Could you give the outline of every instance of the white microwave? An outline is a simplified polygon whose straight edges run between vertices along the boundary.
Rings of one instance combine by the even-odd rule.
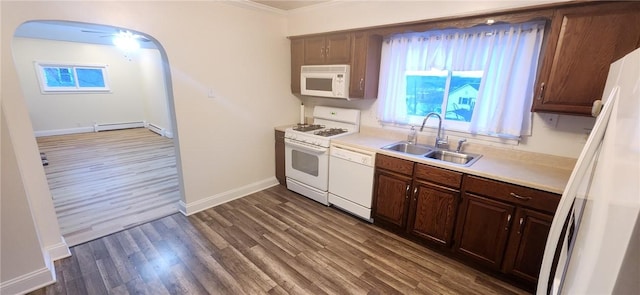
[[[350,65],[303,65],[301,68],[301,94],[304,95],[324,97],[339,98],[348,99],[349,92],[350,70]]]

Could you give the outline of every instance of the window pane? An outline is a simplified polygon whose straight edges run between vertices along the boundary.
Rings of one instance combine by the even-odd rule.
[[[88,68],[76,68],[76,72],[78,79],[78,87],[105,87],[105,84],[102,69]]]
[[[424,116],[430,112],[434,112],[441,113],[447,79],[447,75],[445,71],[444,74],[440,73],[424,74],[408,74],[406,77],[407,86],[406,87],[406,95],[407,115]]]
[[[75,87],[74,77],[72,72],[72,68],[52,67],[43,67],[44,77],[45,75],[46,86],[51,87]]]
[[[451,77],[447,102],[445,117],[448,120],[452,120],[470,122],[475,105],[482,76],[482,71],[453,71]]]

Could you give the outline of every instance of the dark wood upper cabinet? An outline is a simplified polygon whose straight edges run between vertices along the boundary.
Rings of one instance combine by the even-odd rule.
[[[304,63],[304,39],[292,39],[291,42],[291,93],[300,93],[301,91],[300,87],[301,87],[300,79],[301,75],[301,67]]]
[[[557,9],[551,23],[551,27],[544,53],[544,59],[537,80],[532,110],[536,111],[583,115],[590,115],[593,102],[602,98],[605,84],[610,64],[640,46],[640,2],[624,2],[608,3],[603,3]]]
[[[350,62],[351,52],[351,33],[341,33],[339,34],[333,34],[314,37],[309,37],[304,39],[304,64],[307,65],[330,64],[347,64]]]
[[[382,40],[382,36],[371,34],[367,32],[355,32],[353,35],[353,43],[351,56],[350,91],[349,89],[350,98],[364,98],[368,99],[377,97],[379,78],[380,63]]]

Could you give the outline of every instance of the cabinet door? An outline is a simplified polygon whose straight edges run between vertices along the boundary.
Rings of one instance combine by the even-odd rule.
[[[377,169],[376,172],[376,179],[374,187],[373,214],[374,222],[384,227],[397,231],[401,231],[406,226],[406,218],[409,202],[409,191],[411,183],[411,178]]]
[[[310,37],[304,39],[304,64],[306,65],[325,64],[325,36],[320,36],[318,37]]]
[[[292,39],[291,42],[291,92],[295,94],[301,93],[300,77],[301,67],[304,63],[304,39]]]
[[[343,34],[335,34],[326,36],[325,43],[325,64],[349,64],[350,60],[351,48],[351,33],[345,33]]]
[[[351,71],[349,96],[352,98],[377,98],[381,48],[382,37],[363,32],[357,32],[353,34],[351,58]]]
[[[284,136],[284,132],[276,130],[275,133],[275,165],[276,169],[275,174],[276,178],[281,185],[286,185],[285,168],[285,151]]]
[[[525,280],[533,284],[537,283],[547,238],[553,218],[553,216],[528,209],[520,208],[517,210],[505,257],[503,271]]]
[[[457,252],[469,258],[478,263],[489,267],[495,270],[499,270],[502,262],[514,210],[514,206],[501,202],[492,200],[471,194],[465,193],[463,203],[458,222],[456,245]]]
[[[545,111],[575,114],[590,115],[593,100],[601,99],[610,64],[638,47],[640,42],[640,3],[627,3],[609,3],[562,9],[557,10],[553,20],[544,62],[538,79],[533,108],[534,111]]]
[[[458,190],[418,181],[414,182],[414,192],[409,215],[408,232],[417,237],[440,245],[450,247],[454,228],[455,217],[457,210],[460,194]]]

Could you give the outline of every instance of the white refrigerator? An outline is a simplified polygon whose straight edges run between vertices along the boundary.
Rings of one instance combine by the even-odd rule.
[[[537,294],[640,294],[640,222],[638,217],[640,209],[640,48],[611,64],[602,100],[604,105],[569,180],[556,211],[547,241],[537,288]]]

